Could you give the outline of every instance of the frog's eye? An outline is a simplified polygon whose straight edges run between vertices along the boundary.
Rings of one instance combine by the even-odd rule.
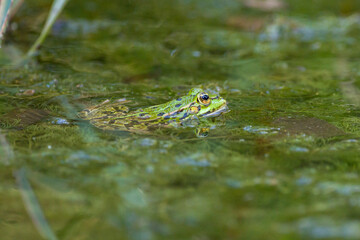
[[[206,106],[210,104],[211,100],[208,94],[204,93],[200,93],[198,97],[198,101],[202,104]]]

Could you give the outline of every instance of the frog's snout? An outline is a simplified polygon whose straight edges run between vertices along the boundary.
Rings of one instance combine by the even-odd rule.
[[[227,106],[227,101],[221,97],[220,96],[220,101],[223,103],[221,108],[221,112],[225,113],[230,111],[228,105]]]
[[[227,102],[224,98],[220,97],[220,101],[224,104],[221,104],[227,107]]]

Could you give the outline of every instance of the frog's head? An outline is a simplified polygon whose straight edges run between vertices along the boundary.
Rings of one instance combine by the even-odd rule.
[[[164,104],[153,106],[138,112],[139,118],[148,119],[150,120],[155,119],[160,119],[165,120],[170,122],[179,121],[185,121],[188,119],[195,119],[220,116],[220,114],[228,111],[226,100],[219,96],[215,94],[208,94],[203,90],[199,88],[194,88],[186,95],[178,98],[174,100]]]
[[[196,116],[199,118],[215,117],[220,115],[220,114],[228,111],[227,103],[225,99],[224,99],[218,95],[214,94],[209,94],[202,89],[198,88],[195,88],[191,89],[188,95],[192,98],[192,102],[189,106],[187,111],[189,115]]]

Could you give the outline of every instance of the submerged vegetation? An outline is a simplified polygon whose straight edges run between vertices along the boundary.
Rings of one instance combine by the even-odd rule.
[[[318,0],[311,4],[299,0],[277,1],[273,0],[177,1],[141,0],[113,2],[95,1],[69,1],[50,29],[46,40],[31,49],[31,57],[19,67],[12,65],[23,58],[41,33],[51,8],[50,1],[25,1],[12,17],[0,50],[0,155],[1,239],[140,239],[355,239],[360,238],[360,143],[360,103],[359,96],[360,16],[355,14],[360,8],[358,0],[332,1]],[[207,137],[198,138],[194,126],[155,129],[147,134],[123,131],[106,132],[77,117],[79,112],[106,100],[119,101],[133,111],[171,101],[187,94],[193,87],[200,87],[211,95],[221,95],[227,102],[230,111],[212,120]]]

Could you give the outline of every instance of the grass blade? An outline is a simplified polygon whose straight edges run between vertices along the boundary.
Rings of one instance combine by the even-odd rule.
[[[26,169],[22,168],[15,172],[14,175],[17,181],[26,209],[32,220],[35,226],[43,238],[51,240],[56,240],[57,238],[48,223],[44,215],[40,205],[32,189],[30,184],[27,179],[25,170]]]
[[[48,17],[39,37],[38,38],[33,45],[29,50],[27,54],[27,57],[31,57],[35,55],[36,51],[38,48],[42,43],[46,37],[52,26],[59,15],[68,1],[69,0],[54,0]]]
[[[7,24],[9,17],[10,9],[12,1],[13,0],[0,0],[0,48],[1,46],[1,41],[5,32],[7,25]]]

